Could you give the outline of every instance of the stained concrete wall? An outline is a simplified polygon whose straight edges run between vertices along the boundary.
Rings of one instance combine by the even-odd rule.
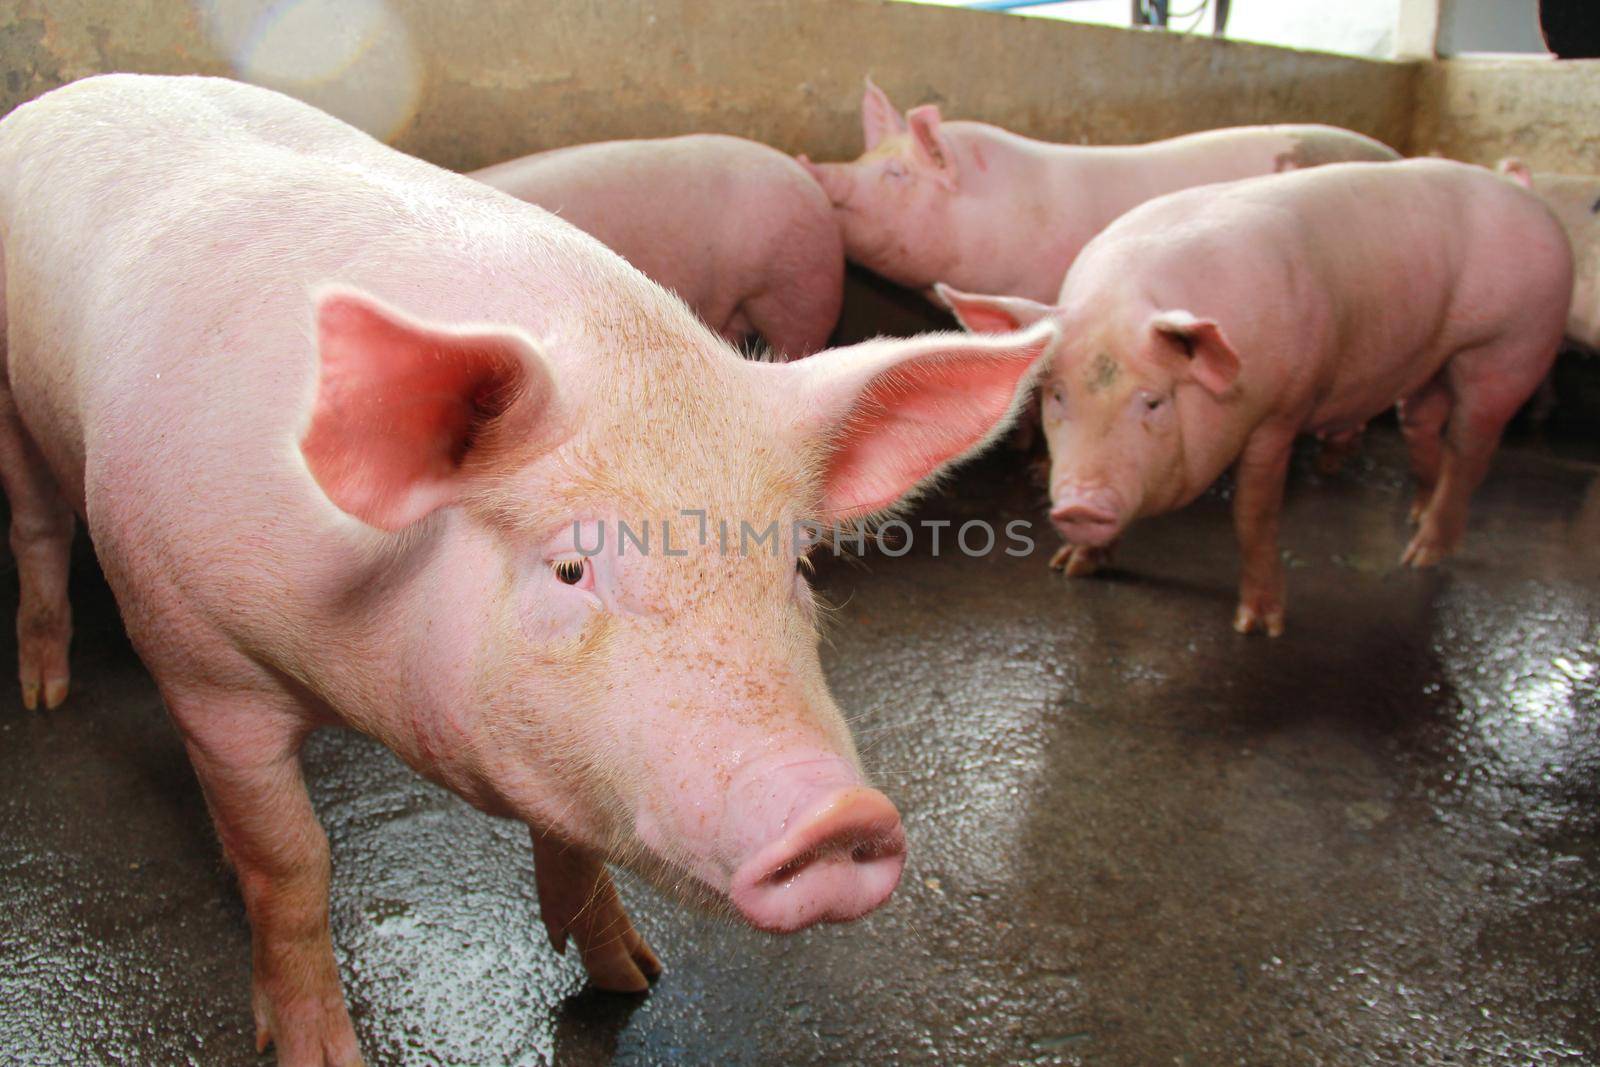
[[[1561,61],[1532,58],[1507,60],[1457,59],[1425,64],[1419,79],[1411,151],[1417,155],[1433,152],[1470,162],[1492,164],[1504,155],[1519,155],[1537,170],[1600,174],[1600,60]]]
[[[273,27],[265,0],[212,0],[192,6],[177,0],[0,0],[0,112],[78,76],[112,70],[230,74],[287,89],[389,138],[401,149],[452,168],[470,168],[545,147],[615,137],[657,136],[697,130],[731,132],[823,158],[852,157],[859,149],[858,105],[862,76],[870,72],[903,106],[938,101],[950,115],[983,118],[1042,138],[1125,143],[1221,125],[1271,121],[1322,121],[1352,127],[1399,146],[1409,134],[1413,67],[1242,44],[874,0],[557,0],[389,0],[385,19],[381,0],[302,0]],[[343,41],[355,59],[347,65],[325,62]]]

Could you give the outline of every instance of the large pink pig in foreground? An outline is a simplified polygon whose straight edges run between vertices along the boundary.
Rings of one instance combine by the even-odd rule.
[[[1567,326],[1568,339],[1595,352],[1600,352],[1600,176],[1534,173],[1520,159],[1509,158],[1499,161],[1498,170],[1532,191],[1543,200],[1567,232],[1574,256],[1574,282]]]
[[[867,783],[819,665],[816,610],[791,541],[723,552],[718,524],[855,517],[882,509],[996,432],[1055,331],[994,339],[944,335],[869,343],[788,365],[747,362],[660,288],[579,230],[483,185],[398,154],[320,112],[275,93],[222,80],[115,75],[81,81],[19,108],[0,123],[0,216],[8,387],[0,395],[0,470],[12,508],[24,703],[58,705],[68,692],[66,567],[74,513],[85,518],[134,644],[152,672],[191,757],[252,922],[257,1034],[287,1065],[358,1062],[328,931],[329,852],[302,782],[298,751],[311,730],[342,723],[381,739],[420,773],[532,831],[542,917],[555,946],[575,940],[596,985],[640,990],[659,965],[624,913],[604,867],[611,856],[772,932],[861,916],[886,899],[900,876],[905,841],[895,807]],[[618,549],[618,523],[673,522],[670,544]]]
[[[1316,125],[1276,125],[1214,130],[1136,146],[1078,146],[1035,141],[982,122],[943,121],[936,105],[922,105],[901,115],[869,79],[861,107],[866,153],[851,163],[814,163],[801,157],[834,204],[849,259],[905,287],[924,289],[939,281],[960,289],[1014,295],[1041,302],[1054,301],[1069,267],[1086,243],[1121,214],[1154,197],[1189,187],[1341,161],[1395,159],[1397,154],[1377,141],[1346,130]]]
[[[1042,384],[1043,422],[1051,453],[1051,518],[1070,546],[1053,561],[1074,575],[1091,572],[1133,519],[1181,508],[1237,461],[1234,516],[1244,558],[1235,628],[1280,634],[1284,616],[1284,576],[1277,546],[1278,522],[1292,442],[1299,433],[1347,436],[1397,400],[1418,488],[1411,516],[1419,526],[1401,561],[1428,567],[1456,548],[1464,533],[1469,497],[1484,476],[1504,426],[1544,377],[1560,342],[1571,286],[1571,255],[1561,228],[1539,200],[1481,168],[1433,159],[1391,164],[1344,164],[1191,190],[1152,201],[1118,220],[1086,248],[1066,279],[1056,309],[1020,298],[975,296],[940,287],[939,294],[970,330],[1008,330],[1040,318],[1060,318],[1065,339]]]
[[[766,145],[729,136],[693,135],[664,139],[607,142],[559,149],[494,165],[469,175],[517,197],[548,209],[597,238],[682,299],[714,329],[737,344],[759,335],[779,356],[803,357],[825,346],[840,314],[844,269],[843,246],[830,204],[797,161]]]

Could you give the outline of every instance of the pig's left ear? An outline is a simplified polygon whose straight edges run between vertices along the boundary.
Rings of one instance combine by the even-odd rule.
[[[884,139],[895,136],[905,131],[907,125],[884,91],[875,84],[869,76],[865,80],[865,87],[861,107],[861,114],[865,150],[870,152]]]
[[[395,532],[460,499],[477,478],[508,452],[533,448],[552,437],[557,386],[550,367],[518,330],[494,327],[461,327],[421,322],[358,290],[329,286],[314,296],[315,332],[320,371],[313,411],[299,447],[312,475],[335,506],[370,525]]]
[[[820,448],[823,477],[821,508],[825,518],[844,522],[889,508],[950,465],[986,445],[1009,424],[1039,363],[1060,338],[1057,327],[1048,320],[1025,332],[988,336],[936,334],[901,340],[882,339],[820,353],[794,363],[778,365],[750,364],[751,372],[787,378],[767,393],[797,406],[792,424],[804,447]]]
[[[1238,377],[1241,367],[1239,356],[1215,321],[1198,318],[1185,310],[1168,310],[1156,314],[1151,320],[1151,327],[1159,339],[1183,360],[1188,375],[1215,396],[1220,397],[1229,390]]]
[[[1021,297],[993,296],[963,292],[938,281],[933,288],[935,300],[951,311],[963,328],[972,333],[998,333],[1024,328],[1051,314],[1054,309],[1050,306]]]
[[[948,190],[955,190],[957,177],[956,164],[951,145],[941,128],[942,118],[937,105],[927,104],[911,109],[906,115],[915,161],[931,173],[935,181]]]

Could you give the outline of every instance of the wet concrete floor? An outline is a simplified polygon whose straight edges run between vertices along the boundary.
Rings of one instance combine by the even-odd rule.
[[[1383,430],[1345,474],[1323,479],[1297,458],[1283,540],[1291,563],[1290,631],[1278,642],[1235,636],[1229,628],[1235,557],[1223,492],[1133,531],[1108,578],[1071,582],[1047,573],[1048,536],[1030,558],[930,556],[924,538],[905,557],[826,566],[819,580],[840,609],[824,658],[871,768],[905,815],[912,857],[892,903],[864,922],[775,939],[680,910],[633,883],[623,893],[669,969],[642,998],[586,993],[578,964],[552,954],[537,923],[527,836],[417,779],[379,746],[354,735],[321,734],[308,747],[309,777],[334,850],[333,930],[360,1039],[372,1064],[1034,1062],[1048,1064],[1574,1063],[1600,1060],[1600,462],[1596,446],[1513,443],[1478,497],[1467,552],[1438,574],[1397,571],[1407,490],[1398,439]],[[80,540],[74,697],[58,714],[24,713],[9,684],[0,706],[0,1063],[252,1064],[247,925],[186,761]],[[1003,457],[978,464],[920,515],[1040,520],[1039,494]],[[16,603],[14,570],[0,589],[6,616]]]

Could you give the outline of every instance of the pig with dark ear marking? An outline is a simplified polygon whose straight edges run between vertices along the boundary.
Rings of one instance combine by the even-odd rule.
[[[1572,285],[1571,253],[1560,226],[1540,201],[1482,168],[1435,159],[1388,164],[1350,163],[1199,188],[1156,199],[1125,215],[1089,244],[1070,271],[1055,307],[1019,298],[972,295],[941,286],[937,293],[970,330],[1009,330],[1040,320],[1057,321],[1065,338],[1041,381],[1043,423],[1051,454],[1051,519],[1068,544],[1053,562],[1075,575],[1093,571],[1133,519],[1180,508],[1236,464],[1235,523],[1244,558],[1235,629],[1278,635],[1284,626],[1284,576],[1277,546],[1279,515],[1292,442],[1302,432],[1341,438],[1397,401],[1418,487],[1411,513],[1418,528],[1401,558],[1412,567],[1431,567],[1461,543],[1471,494],[1484,476],[1504,426],[1543,379],[1560,342]]]
[[[622,859],[663,885],[776,933],[864,916],[891,895],[905,858],[897,809],[868,783],[819,663],[816,610],[794,536],[730,547],[717,530],[853,519],[883,510],[997,433],[1056,335],[1051,326],[997,338],[950,335],[875,341],[790,364],[749,363],[673,297],[592,238],[541,209],[394,151],[317,110],[273,92],[219,79],[112,75],[80,81],[21,106],[0,122],[0,204],[6,384],[0,391],[0,458],[22,591],[18,620],[23,701],[58,706],[68,693],[67,555],[75,515],[85,519],[130,633],[188,750],[251,921],[256,1039],[286,1065],[356,1064],[361,1058],[340,985],[328,921],[329,851],[303,782],[298,751],[313,729],[342,724],[380,739],[422,775],[531,830],[541,917],[557,950],[572,941],[597,987],[641,991],[661,966],[622,908],[606,863]],[[652,540],[653,552],[619,546],[621,522]]]
[[[614,141],[556,149],[477,170],[469,176],[552,211],[604,243],[683,300],[712,328],[737,345],[760,337],[777,357],[806,357],[825,346],[837,322],[842,301],[844,258],[842,241],[828,200],[796,161],[769,146],[730,136],[703,134],[651,140]]]
[[[1191,187],[1343,161],[1379,161],[1399,158],[1388,146],[1355,132],[1321,125],[1267,125],[1214,130],[1133,146],[1085,146],[1040,142],[979,121],[944,121],[937,105],[921,105],[901,114],[869,78],[861,107],[865,152],[851,163],[818,163],[799,157],[833,202],[849,259],[903,286],[925,290],[939,280],[958,289],[1017,296],[1040,302],[1054,301],[1069,267],[1086,243],[1121,214],[1156,196]]]
[[[1542,199],[1566,231],[1574,256],[1574,283],[1566,330],[1568,340],[1584,347],[1593,353],[1600,352],[1600,176],[1545,173],[1534,173],[1521,159],[1505,158],[1498,165],[1498,170]]]

